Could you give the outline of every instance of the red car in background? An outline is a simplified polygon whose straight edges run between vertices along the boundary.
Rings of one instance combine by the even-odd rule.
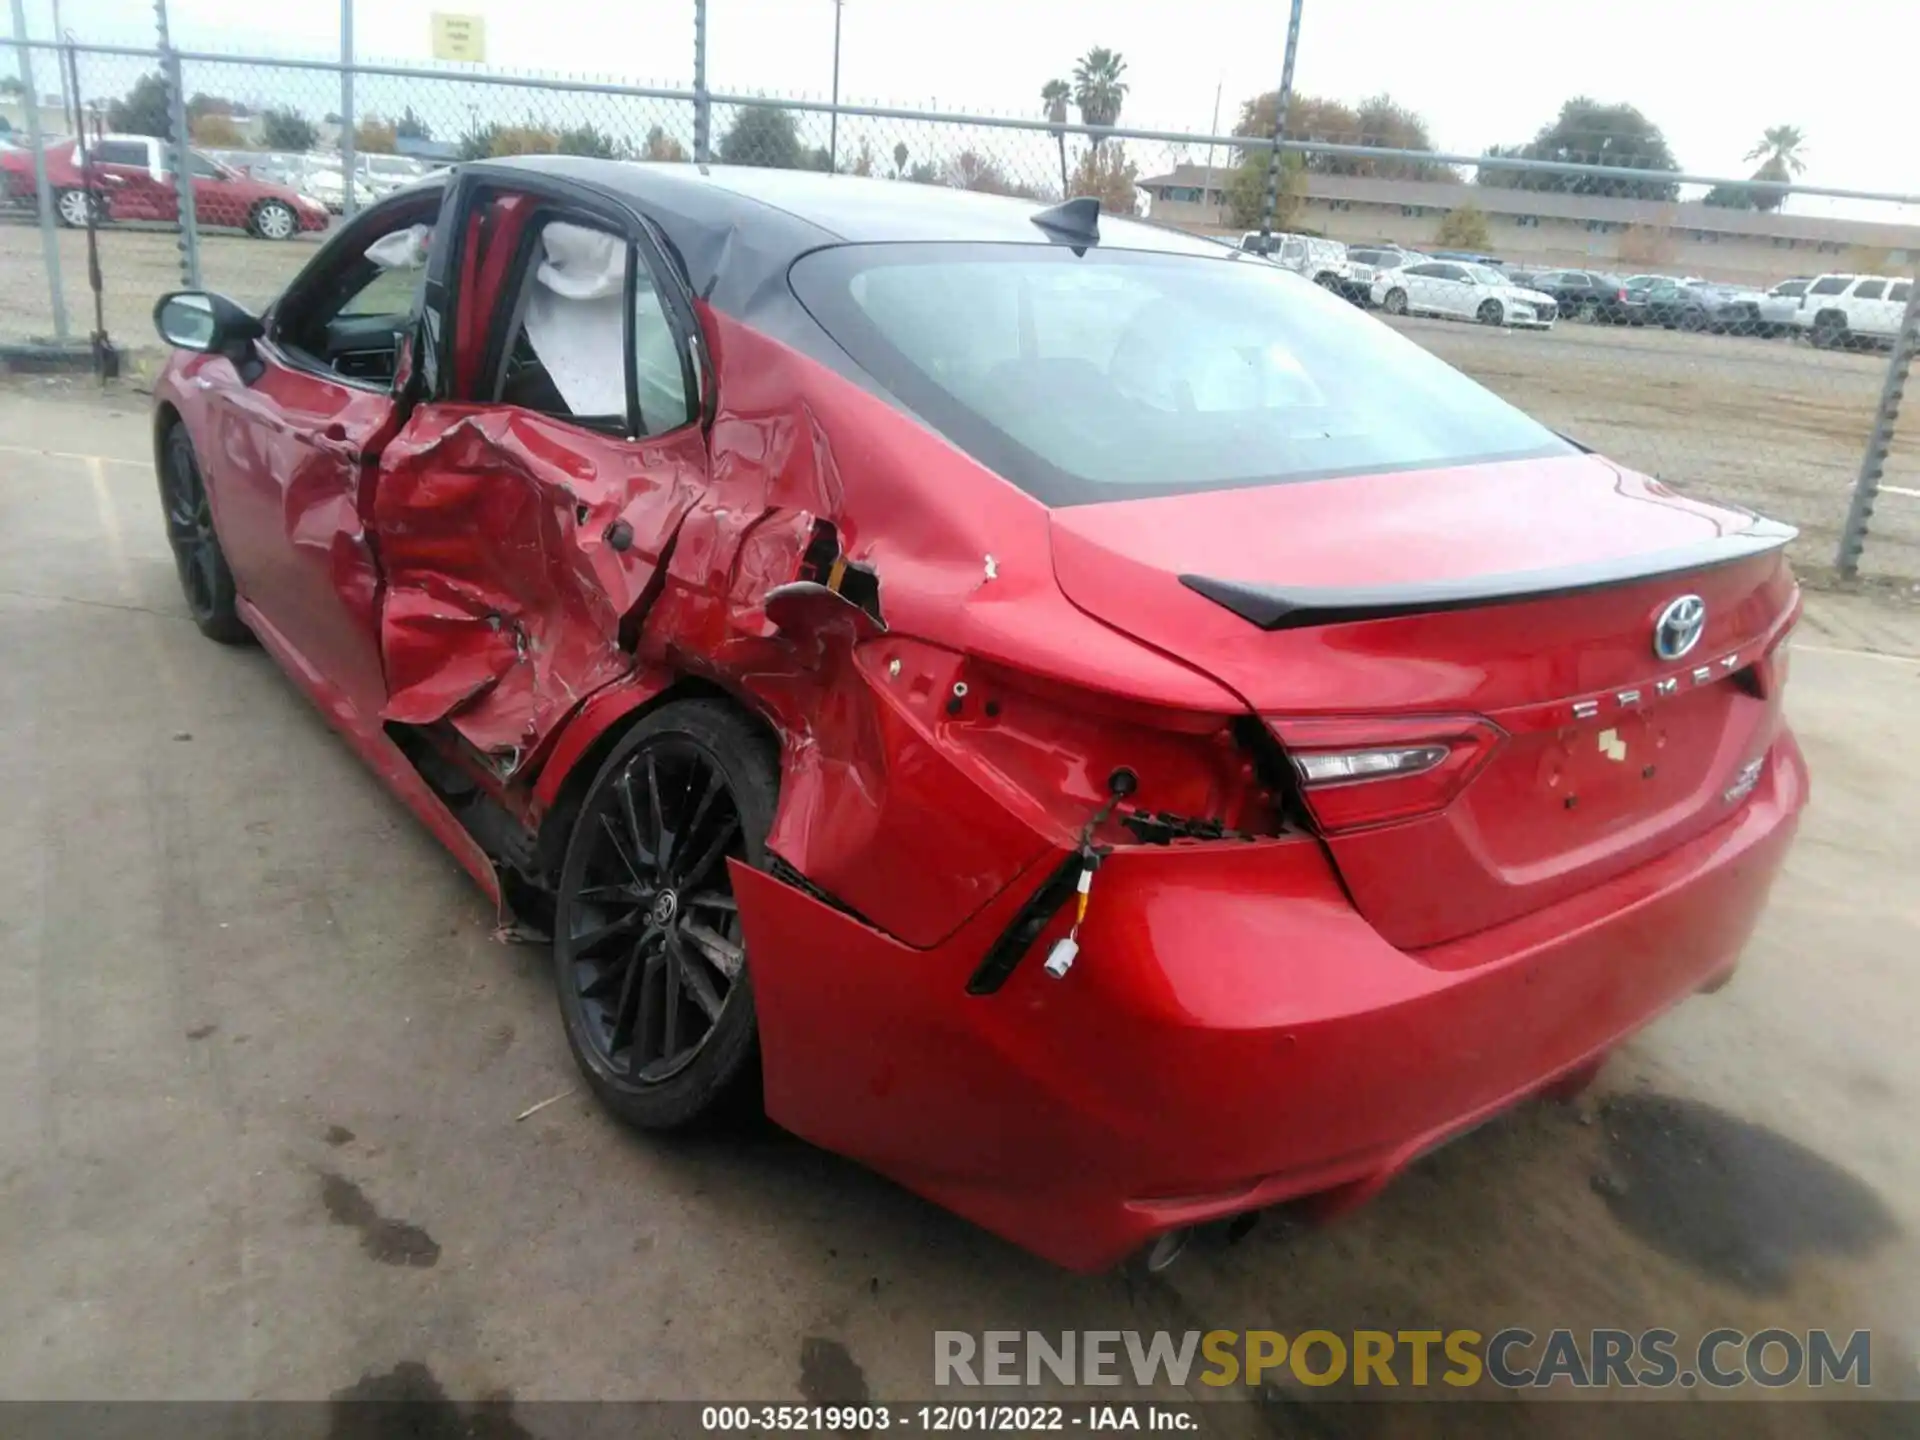
[[[83,157],[74,139],[51,143],[45,149],[47,173],[57,215],[63,224],[77,228],[86,225],[89,189],[83,158],[90,158],[96,221],[176,221],[179,201],[164,141],[141,135],[101,135],[88,142],[89,157]],[[192,173],[196,218],[200,225],[241,229],[259,238],[278,240],[327,229],[331,219],[323,203],[284,187],[254,179],[191,150],[187,159]],[[35,178],[31,152],[23,149],[0,152],[8,196],[16,204],[34,204]]]
[[[475,164],[377,204],[342,227],[262,317],[203,292],[166,297],[155,320],[175,351],[153,390],[159,492],[190,613],[213,640],[257,640],[498,904],[551,934],[559,1007],[575,1057],[603,1103],[642,1128],[687,1126],[741,1101],[1063,1265],[1096,1269],[1204,1222],[1307,1196],[1328,1210],[1365,1198],[1425,1152],[1523,1098],[1582,1084],[1611,1049],[1673,1004],[1731,974],[1795,829],[1808,778],[1781,704],[1798,601],[1783,525],[1674,492],[1555,435],[1405,338],[1295,274],[1180,232],[1064,206],[846,176],[544,157]]]

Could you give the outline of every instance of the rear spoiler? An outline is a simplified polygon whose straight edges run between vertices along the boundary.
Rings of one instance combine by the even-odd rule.
[[[1372,587],[1309,587],[1247,583],[1189,574],[1179,576],[1184,585],[1265,630],[1274,631],[1443,612],[1581,593],[1669,574],[1730,564],[1784,547],[1798,535],[1797,528],[1757,516],[1749,528],[1692,545],[1658,552],[1539,570]]]

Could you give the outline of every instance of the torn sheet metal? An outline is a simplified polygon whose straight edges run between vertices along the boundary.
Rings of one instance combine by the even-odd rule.
[[[588,695],[630,670],[633,658],[621,645],[622,623],[650,592],[659,560],[702,487],[703,458],[697,430],[637,443],[598,436],[534,413],[516,410],[421,411],[384,454],[372,511],[387,586],[379,631],[390,696],[381,718],[416,725],[444,719],[470,743],[516,769]]]

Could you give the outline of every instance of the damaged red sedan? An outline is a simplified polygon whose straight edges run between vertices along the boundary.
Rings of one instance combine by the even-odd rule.
[[[1732,971],[1792,835],[1808,782],[1780,703],[1798,597],[1779,524],[1678,495],[1548,431],[1377,321],[1258,257],[1070,202],[1061,207],[860,178],[550,157],[476,164],[376,205],[341,228],[264,316],[205,293],[168,296],[155,315],[175,353],[154,393],[159,489],[189,609],[215,640],[257,639],[501,907],[551,933],[564,1029],[596,1094],[638,1126],[679,1127],[740,1101],[1066,1267],[1101,1268],[1195,1224],[1302,1198],[1327,1211],[1366,1197],[1427,1150],[1524,1097],[1577,1084],[1624,1036]]]

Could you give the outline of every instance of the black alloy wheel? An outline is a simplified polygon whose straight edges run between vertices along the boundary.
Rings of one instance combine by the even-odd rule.
[[[644,1128],[673,1128],[697,1122],[741,1099],[757,1075],[753,997],[729,860],[760,868],[777,791],[777,766],[771,746],[745,716],[716,700],[673,703],[646,717],[622,739],[596,777],[575,819],[556,899],[554,930],[555,975],[570,1046],[594,1089],[617,1115]]]
[[[242,644],[253,638],[237,614],[234,580],[217,537],[204,480],[190,436],[183,423],[175,423],[163,442],[159,468],[159,488],[167,536],[188,610],[197,627],[208,637],[223,644]]]

